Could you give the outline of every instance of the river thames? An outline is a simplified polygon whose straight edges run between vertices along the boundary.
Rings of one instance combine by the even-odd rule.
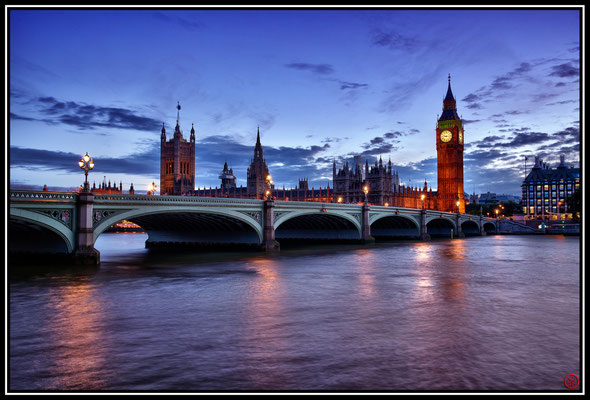
[[[567,374],[580,374],[580,237],[492,235],[465,239],[386,243],[369,246],[333,246],[281,250],[277,254],[158,252],[143,248],[147,235],[139,233],[108,233],[100,236],[95,246],[101,253],[100,268],[60,268],[49,271],[39,268],[9,267],[9,390],[170,391],[534,391],[569,391],[563,384]]]

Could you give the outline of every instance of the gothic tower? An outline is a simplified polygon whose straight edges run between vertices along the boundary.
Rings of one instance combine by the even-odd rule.
[[[247,171],[247,190],[248,196],[258,198],[263,198],[266,190],[272,190],[275,186],[271,184],[267,184],[267,177],[269,177],[269,171],[266,163],[263,157],[263,151],[260,140],[259,128],[257,134],[257,139],[254,151],[254,157]]]
[[[176,105],[178,110],[177,121],[172,139],[166,142],[166,131],[163,123],[161,133],[161,155],[160,178],[160,192],[164,195],[180,195],[188,193],[194,189],[195,181],[195,130],[193,125],[191,129],[189,143],[184,139],[179,124],[179,119],[180,104]]]
[[[437,165],[438,189],[438,207],[439,211],[457,212],[458,208],[461,213],[465,212],[463,169],[464,132],[462,122],[457,113],[456,106],[456,102],[451,89],[449,73],[449,80],[447,93],[443,101],[443,112],[437,122],[436,133]]]

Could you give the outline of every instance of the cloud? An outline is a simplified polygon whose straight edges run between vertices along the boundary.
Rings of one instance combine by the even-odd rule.
[[[356,83],[351,82],[339,81],[341,85],[340,88],[342,90],[351,89],[355,89],[364,88],[368,87],[368,84]]]
[[[29,117],[22,116],[11,112],[10,115],[10,120],[19,120],[32,121],[36,121],[37,119]]]
[[[333,74],[334,70],[333,66],[329,64],[322,64],[300,63],[292,63],[288,64],[285,64],[285,67],[293,69],[300,70],[309,71],[316,74],[324,75]]]
[[[389,49],[394,50],[410,51],[416,48],[420,43],[419,41],[411,37],[402,35],[402,34],[393,31],[385,32],[380,29],[376,29],[372,31],[372,42],[373,44],[381,47],[385,47]]]
[[[579,68],[577,68],[573,66],[568,63],[558,65],[554,66],[551,67],[553,72],[548,75],[551,76],[555,76],[563,78],[572,77],[579,77]]]
[[[75,173],[80,173],[80,169],[77,163],[81,155],[73,153],[26,148],[10,146],[10,168],[17,167],[25,168],[31,170],[50,170],[63,171]],[[95,166],[92,172],[93,174],[112,173],[117,173],[133,175],[147,175],[152,177],[159,174],[159,167],[160,155],[159,142],[147,150],[133,154],[118,158],[94,156]]]
[[[41,120],[41,121],[53,124],[58,123],[74,126],[83,130],[91,130],[99,128],[105,128],[128,129],[153,132],[158,132],[161,126],[161,122],[149,117],[136,114],[134,111],[123,108],[98,106],[70,101],[60,101],[52,97],[40,97],[36,99],[41,112],[49,117]]]

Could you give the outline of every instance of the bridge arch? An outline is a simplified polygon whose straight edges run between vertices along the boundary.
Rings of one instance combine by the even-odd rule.
[[[431,237],[442,236],[446,237],[450,237],[452,231],[455,236],[457,233],[457,227],[453,219],[441,217],[428,218],[426,224],[427,232]]]
[[[9,251],[16,251],[39,252],[52,253],[71,253],[75,250],[76,238],[74,232],[64,224],[57,220],[41,213],[20,209],[10,208],[10,220],[9,231],[11,239],[9,242]],[[31,241],[37,239],[33,247]]]
[[[384,214],[378,214],[370,219],[371,229],[371,236],[376,238],[383,237],[418,237],[420,234],[420,225],[412,216],[400,214],[382,213]]]
[[[358,219],[349,213],[329,211],[303,210],[289,212],[276,218],[274,224],[275,234],[275,238],[280,241],[280,239],[308,239],[331,240],[357,240],[361,238],[362,227]]]
[[[495,223],[487,221],[489,222],[484,222],[483,227],[484,232],[489,233],[494,233],[496,232],[496,228]]]
[[[149,237],[146,243],[199,243],[216,244],[227,243],[258,244],[262,243],[263,236],[261,222],[246,213],[232,210],[215,208],[201,209],[193,207],[155,207],[151,206],[120,212],[102,220],[94,229],[94,242],[110,226],[126,219],[139,225],[147,232]],[[261,220],[262,214],[251,213]]]
[[[478,223],[472,220],[466,220],[461,223],[461,229],[465,236],[474,235],[479,235],[480,233],[480,227]]]

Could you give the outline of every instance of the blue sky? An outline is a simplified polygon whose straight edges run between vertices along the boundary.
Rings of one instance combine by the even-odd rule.
[[[10,185],[16,187],[61,189],[78,186],[84,177],[76,162],[87,151],[97,163],[89,181],[122,181],[125,191],[131,182],[140,191],[159,178],[159,140],[162,121],[171,135],[176,121],[176,103],[181,102],[180,124],[186,139],[194,122],[197,137],[196,187],[219,185],[218,176],[226,159],[241,185],[246,183],[246,170],[252,156],[258,125],[267,163],[277,187],[295,187],[299,177],[307,177],[312,187],[331,185],[333,160],[338,166],[358,153],[373,163],[377,157],[392,161],[405,185],[421,186],[425,179],[436,189],[435,125],[447,87],[449,72],[458,110],[465,123],[465,191],[519,194],[524,171],[524,156],[538,155],[555,167],[561,153],[569,164],[579,167],[580,69],[580,9],[517,9],[255,10],[138,9],[134,10],[9,10],[9,25]]]

